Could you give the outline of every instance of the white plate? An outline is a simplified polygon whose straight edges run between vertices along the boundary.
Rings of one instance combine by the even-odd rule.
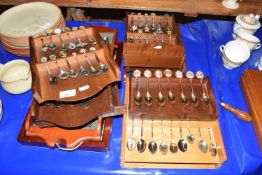
[[[13,7],[1,14],[0,19],[0,32],[1,34],[6,36],[15,37],[34,36],[34,35],[42,32],[49,28],[53,27],[59,20],[61,16],[61,10],[55,5],[50,3],[40,2],[34,2],[30,3],[27,3]]]

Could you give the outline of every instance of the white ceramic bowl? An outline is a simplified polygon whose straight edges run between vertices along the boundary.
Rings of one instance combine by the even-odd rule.
[[[2,87],[8,92],[12,94],[20,94],[25,92],[31,89],[32,79],[30,68],[29,64],[26,61],[22,60],[13,60],[0,67],[0,79]]]
[[[58,22],[61,16],[61,12],[59,8],[53,4],[49,3],[41,2],[34,2],[30,3],[27,3],[19,5],[9,9],[0,15],[0,33],[5,36],[11,37],[15,37],[34,36],[34,35],[42,32],[49,28],[50,28]]]
[[[260,39],[253,35],[249,33],[246,33],[242,31],[238,31],[236,34],[235,38],[234,36],[235,40],[237,40],[243,42],[248,46],[250,50],[260,49],[259,48],[261,47],[260,40]]]
[[[220,50],[222,54],[222,57],[224,65],[226,68],[231,69],[238,67],[248,60],[248,59],[250,56],[250,51],[248,47],[245,43],[238,41],[231,41],[226,44],[227,45],[222,45],[220,46]]]

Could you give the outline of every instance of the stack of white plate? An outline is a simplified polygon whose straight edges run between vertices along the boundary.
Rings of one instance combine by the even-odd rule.
[[[56,5],[48,3],[42,2],[34,2],[30,3],[27,3],[19,5],[9,9],[0,15],[0,37],[4,48],[8,51],[16,55],[23,56],[30,56],[29,43],[29,36],[32,36],[36,37],[41,35],[45,35],[45,31],[48,29],[61,28],[65,26],[65,22],[62,14],[60,9]]]

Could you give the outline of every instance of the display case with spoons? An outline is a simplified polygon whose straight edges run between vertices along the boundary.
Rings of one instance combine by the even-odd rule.
[[[158,168],[218,168],[227,159],[219,124],[215,99],[208,79],[202,71],[193,72],[189,70],[185,73],[168,69],[164,70],[156,69],[152,71],[137,68],[133,72],[132,76],[126,76],[125,81],[126,88],[125,95],[125,104],[127,109],[124,113],[123,120],[121,158],[121,167]],[[132,150],[127,148],[127,143],[132,137],[132,141],[137,142],[141,137],[141,131],[143,134],[143,143],[147,143],[147,147],[141,153],[135,146]],[[150,95],[150,106],[145,97]],[[137,99],[143,99],[138,104]],[[139,98],[136,98],[137,94],[139,94]]]
[[[111,129],[111,117],[121,114],[124,109],[121,105],[118,90],[118,83],[120,80],[120,71],[118,65],[113,59],[113,50],[116,38],[116,29],[89,27],[80,27],[66,28],[47,31],[47,36],[34,38],[30,37],[30,46],[31,52],[30,65],[33,76],[32,92],[34,98],[29,112],[19,135],[18,140],[24,143],[29,143],[33,145],[41,143],[50,147],[57,147],[63,150],[72,150],[80,147],[86,149],[92,146],[92,150],[96,149],[106,149]],[[100,35],[100,31],[113,34],[112,41],[109,45],[103,41]],[[87,126],[94,125],[97,127],[91,129]]]
[[[135,68],[140,68],[141,70],[148,69],[153,69],[157,68],[162,69],[168,68],[173,70],[178,69],[184,71],[186,66],[185,61],[185,51],[183,43],[180,34],[180,29],[179,25],[175,23],[174,16],[162,15],[157,15],[154,13],[149,14],[133,13],[128,13],[127,16],[126,29],[127,27],[126,37],[126,41],[123,48],[124,62],[125,71],[127,74],[132,72]]]

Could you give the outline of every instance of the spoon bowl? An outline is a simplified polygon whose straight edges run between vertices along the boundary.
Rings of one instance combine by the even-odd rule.
[[[170,143],[170,150],[172,153],[176,153],[178,150],[178,148],[176,142],[172,139]]]
[[[201,152],[206,153],[207,153],[208,149],[208,146],[205,140],[201,139],[200,139],[198,143],[198,146]]]
[[[146,142],[142,137],[137,143],[137,148],[139,153],[141,153],[145,151],[146,147]]]
[[[181,138],[178,143],[178,147],[180,151],[185,152],[186,152],[188,147],[187,144],[186,140],[185,140],[182,138]]]
[[[136,142],[134,138],[132,137],[127,140],[127,145],[126,143],[127,148],[129,151],[133,151],[134,150],[136,146]]]
[[[148,146],[149,151],[153,154],[157,151],[157,143],[153,140],[151,140]]]
[[[190,144],[193,144],[195,142],[195,138],[193,134],[191,133],[190,133],[187,135],[187,139]]]
[[[166,154],[168,151],[168,146],[164,141],[160,143],[160,151],[162,154]]]

